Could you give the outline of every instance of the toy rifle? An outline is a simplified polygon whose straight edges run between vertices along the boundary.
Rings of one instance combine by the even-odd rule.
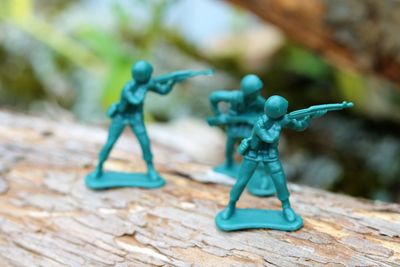
[[[168,81],[172,80],[175,82],[181,82],[189,78],[202,75],[212,75],[214,71],[211,69],[206,69],[200,71],[184,70],[178,71],[162,75],[156,77],[150,81],[150,84],[164,83]]]
[[[142,102],[146,94],[148,89],[155,85],[159,83],[164,83],[172,80],[175,82],[181,82],[188,79],[196,76],[205,75],[211,75],[215,72],[211,69],[206,69],[198,71],[186,70],[182,70],[169,73],[158,76],[151,80],[150,81],[147,86],[141,86],[135,93],[135,97],[141,100],[137,102]],[[108,109],[107,114],[112,119],[118,111],[119,103],[115,103]]]
[[[143,86],[141,87],[134,93],[136,98],[141,100],[140,103],[144,98],[146,93],[151,86],[153,86],[159,83],[164,83],[169,81],[172,80],[175,82],[181,82],[189,78],[202,75],[211,75],[215,72],[211,69],[200,70],[202,71],[183,70],[174,72],[158,76],[151,80],[150,81],[147,86]],[[116,103],[111,106],[107,112],[107,115],[112,118],[117,113],[119,105],[119,103]]]
[[[210,75],[214,74],[212,69],[207,69],[205,70],[197,71],[187,70],[183,70],[170,73],[158,76],[151,80],[150,81],[147,86],[143,86],[138,89],[135,93],[135,98],[143,100],[148,89],[149,88],[160,83],[165,83],[169,81],[180,82],[181,82],[189,78],[202,75]]]
[[[327,104],[317,105],[311,106],[307,108],[294,111],[289,113],[285,115],[283,119],[277,122],[284,126],[291,122],[293,120],[303,119],[308,116],[312,117],[317,115],[320,112],[325,112],[345,109],[346,108],[350,108],[355,105],[351,102],[347,102],[345,101],[341,103]],[[252,136],[248,138],[243,139],[241,143],[238,148],[239,154],[244,155],[250,146],[250,142],[253,137],[253,133]],[[274,123],[270,124],[271,128]]]
[[[224,117],[214,116],[216,117],[211,117],[207,118],[207,122],[210,126],[214,126],[230,124],[234,124],[243,123],[253,125],[257,119],[259,117],[257,116],[230,116]]]
[[[317,115],[318,112],[326,112],[330,111],[341,110],[346,108],[350,108],[354,106],[355,105],[351,102],[347,102],[345,101],[341,103],[327,104],[317,105],[311,106],[305,109],[302,109],[291,112],[286,115],[286,116],[289,120],[298,119],[302,119],[308,116],[312,117],[316,115]]]

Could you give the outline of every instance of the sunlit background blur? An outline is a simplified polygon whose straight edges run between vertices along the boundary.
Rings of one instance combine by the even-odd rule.
[[[202,120],[211,113],[207,97],[210,92],[217,89],[238,89],[241,76],[249,72],[259,74],[264,82],[263,96],[279,94],[289,98],[292,110],[314,104],[348,101],[353,101],[356,106],[353,110],[333,113],[316,121],[309,130],[303,133],[286,132],[282,144],[285,167],[291,181],[362,197],[400,202],[400,70],[397,82],[378,73],[347,68],[346,64],[335,64],[321,52],[299,43],[277,25],[270,24],[248,10],[232,5],[229,1],[207,0],[177,0],[173,1],[117,0],[108,1],[2,0],[0,4],[0,104],[2,108],[31,113],[59,120],[77,120],[87,123],[108,124],[105,112],[110,104],[117,101],[122,87],[130,78],[130,67],[137,59],[147,59],[153,63],[156,74],[182,69],[214,68],[217,73],[211,78],[197,78],[182,84],[167,96],[149,95],[145,107],[148,121],[166,122],[184,117],[194,117]],[[356,16],[346,8],[345,1],[334,1],[343,9],[331,14],[331,19],[342,16]],[[400,36],[400,17],[393,15],[399,26],[390,28],[388,35]],[[400,59],[400,40],[394,40],[392,47]],[[349,40],[356,37],[340,31],[338,39]],[[369,51],[380,54],[379,46],[365,51],[364,59],[368,60]],[[349,23],[354,26],[354,21],[341,18],[340,23]],[[297,33],[301,34],[305,29],[299,23]],[[364,33],[368,37],[374,35],[372,31]],[[400,15],[400,6],[391,7],[396,9]],[[211,154],[213,147],[205,147]]]

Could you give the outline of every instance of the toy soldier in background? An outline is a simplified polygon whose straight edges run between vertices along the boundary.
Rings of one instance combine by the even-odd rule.
[[[118,139],[126,126],[129,126],[137,138],[141,147],[144,160],[147,166],[147,174],[144,178],[148,178],[149,182],[159,181],[158,186],[165,184],[163,180],[155,169],[153,162],[153,157],[150,146],[150,141],[148,137],[144,123],[143,106],[145,98],[147,92],[153,92],[164,95],[169,93],[177,82],[181,82],[191,77],[199,75],[208,75],[212,74],[212,70],[198,71],[179,71],[157,77],[152,79],[153,68],[151,64],[145,61],[139,61],[132,66],[131,72],[133,80],[129,81],[124,87],[121,94],[120,102],[112,105],[107,114],[112,120],[109,130],[109,134],[106,143],[99,154],[99,162],[94,172],[87,177],[87,185],[92,188],[98,189],[107,187],[128,186],[155,187],[146,183],[146,179],[143,180],[142,174],[140,185],[136,185],[134,179],[130,177],[132,181],[127,180],[127,177],[121,178],[120,173],[112,173],[112,175],[103,175],[103,166],[109,155],[115,143]]]
[[[261,92],[263,84],[259,77],[253,74],[248,74],[241,79],[240,90],[234,91],[222,90],[213,92],[209,97],[212,109],[215,116],[208,118],[208,123],[212,126],[220,125],[225,126],[227,135],[225,155],[226,160],[223,164],[215,167],[215,171],[229,176],[236,179],[238,175],[239,165],[234,161],[235,144],[239,141],[250,136],[255,122],[263,112],[265,98],[261,96]],[[275,192],[270,176],[261,168],[254,176],[248,188],[249,192],[258,196],[266,196],[273,195]],[[227,112],[223,113],[220,109],[219,103],[224,102],[229,105]]]
[[[352,107],[354,104],[345,102],[338,104],[332,104],[313,106],[309,108],[292,112],[287,115],[288,101],[284,98],[280,96],[271,96],[266,100],[264,109],[265,113],[255,124],[251,137],[244,139],[239,146],[239,151],[244,158],[240,167],[238,180],[231,190],[230,195],[230,200],[227,207],[217,215],[216,220],[217,225],[220,229],[228,231],[249,228],[270,228],[280,230],[298,230],[303,224],[301,217],[296,214],[291,207],[289,199],[289,192],[287,187],[286,178],[279,158],[278,145],[282,128],[289,128],[298,131],[303,131],[308,127],[311,119],[323,116],[327,111],[336,110]],[[278,197],[282,204],[282,212],[276,211],[249,209],[236,209],[236,204],[243,191],[256,169],[260,162],[262,162],[267,172],[271,175]]]
[[[221,171],[225,173],[235,168],[234,154],[235,148],[235,144],[242,139],[250,136],[253,125],[262,112],[265,99],[261,95],[261,91],[263,84],[259,77],[253,74],[248,74],[241,81],[240,90],[234,91],[222,90],[213,92],[209,97],[213,113],[214,113],[215,117],[208,118],[208,123],[212,126],[221,125],[226,126],[227,137],[225,155],[226,161],[220,166],[216,167],[216,171]],[[229,104],[229,109],[227,113],[221,112],[219,105],[222,101]]]

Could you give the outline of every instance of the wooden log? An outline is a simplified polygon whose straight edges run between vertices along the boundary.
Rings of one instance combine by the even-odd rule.
[[[334,64],[340,67],[350,68],[366,72],[376,73],[400,84],[400,40],[399,36],[400,22],[400,2],[390,0],[375,1],[353,0],[309,0],[305,1],[289,0],[258,0],[254,1],[238,0],[230,0],[228,1],[251,11],[262,19],[279,27],[291,39],[323,55]]]
[[[106,132],[103,128],[86,126],[71,122],[58,122],[1,111],[0,116],[0,169],[2,188],[0,199],[0,266],[141,266],[146,265],[163,266],[263,266],[400,266],[400,205],[367,201],[292,184],[290,188],[294,208],[304,219],[305,227],[295,232],[283,232],[267,230],[257,230],[226,233],[218,231],[214,224],[214,216],[227,202],[230,187],[221,184],[203,183],[189,179],[193,170],[210,167],[195,162],[174,148],[163,145],[161,126],[150,127],[158,166],[167,180],[167,186],[156,190],[146,190],[129,188],[97,192],[86,189],[82,179],[93,167],[100,147],[104,141]],[[122,137],[107,167],[124,170],[143,170],[138,148],[132,135]],[[245,193],[239,203],[240,207],[279,208],[276,198],[256,198]],[[176,164],[180,161],[186,164]]]

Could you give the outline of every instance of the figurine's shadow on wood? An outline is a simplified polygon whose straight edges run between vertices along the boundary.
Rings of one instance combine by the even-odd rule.
[[[219,229],[225,231],[232,231],[248,229],[271,229],[285,231],[294,231],[300,229],[303,225],[303,221],[301,217],[296,214],[296,219],[292,222],[288,222],[285,218],[281,210],[273,210],[251,209],[235,209],[233,215],[228,219],[222,219],[222,212],[224,211],[219,212],[215,219],[216,224]]]
[[[91,173],[86,176],[85,181],[86,186],[92,189],[97,190],[101,190],[114,188],[127,187],[134,187],[152,189],[161,187],[165,185],[165,180],[160,177],[157,179],[150,179],[147,173],[127,173],[123,172],[107,171],[102,174],[101,176],[97,177]]]

